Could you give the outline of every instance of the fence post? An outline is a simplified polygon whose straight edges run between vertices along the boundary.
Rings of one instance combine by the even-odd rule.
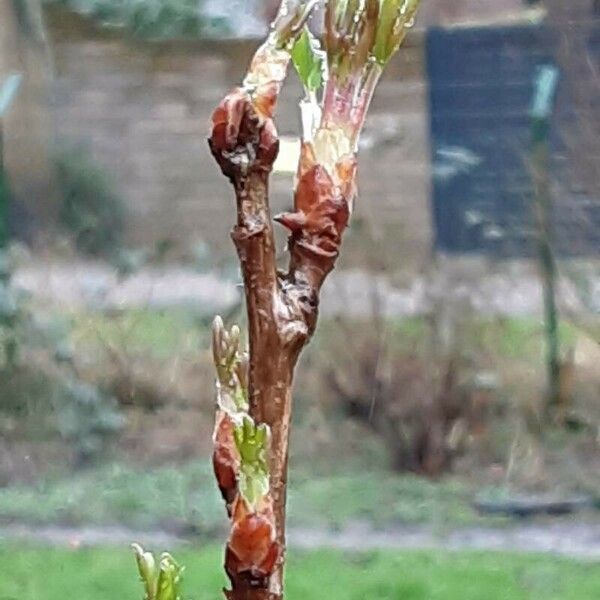
[[[21,74],[13,73],[0,83],[0,250],[7,246],[8,240],[8,228],[9,200],[10,195],[9,191],[8,178],[4,166],[3,128],[4,118],[17,94],[21,84],[22,78]]]
[[[531,112],[532,124],[532,169],[534,188],[534,206],[538,251],[543,286],[545,335],[546,339],[546,362],[548,377],[548,396],[546,406],[550,410],[560,403],[560,375],[561,368],[560,347],[556,298],[557,266],[552,246],[553,242],[552,203],[549,174],[549,134],[559,76],[559,70],[555,66],[546,65],[540,68],[535,83],[535,90]]]

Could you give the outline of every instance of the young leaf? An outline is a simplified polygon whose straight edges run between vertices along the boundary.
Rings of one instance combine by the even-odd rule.
[[[418,8],[421,0],[380,0],[380,6],[379,20],[373,50],[373,55],[377,62],[382,65],[386,64],[398,49],[404,38]]]
[[[234,433],[235,442],[239,452],[241,461],[238,486],[240,492],[249,505],[254,507],[260,499],[267,495],[269,490],[269,473],[267,461],[267,456],[270,439],[270,433],[268,427],[264,424],[257,426],[250,417],[245,417],[240,425],[235,428]]]
[[[183,568],[175,561],[171,555],[167,553],[162,553],[160,561],[160,570],[158,579],[156,600],[183,600],[179,590],[182,577]]]
[[[323,72],[325,61],[325,54],[321,49],[319,42],[312,34],[306,26],[294,45],[291,55],[293,63],[301,81],[308,92],[316,92],[323,86]]]
[[[138,544],[132,544],[132,547],[135,553],[139,574],[144,586],[146,595],[144,600],[154,600],[156,595],[157,576],[158,576],[155,559],[151,552],[147,552]]]
[[[180,591],[180,585],[182,577],[183,567],[179,566],[170,554],[164,553],[161,555],[159,565],[151,552],[147,552],[138,544],[132,544],[134,550],[140,576],[144,585],[145,593],[144,600],[183,600]]]

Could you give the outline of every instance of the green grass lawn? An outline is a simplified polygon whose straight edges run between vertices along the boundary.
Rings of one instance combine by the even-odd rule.
[[[207,459],[176,467],[139,470],[120,465],[115,465],[46,480],[32,486],[16,486],[0,488],[0,519],[37,524],[99,525],[118,524],[136,528],[160,528],[175,525],[191,526],[208,535],[223,527],[226,521],[222,503]],[[464,484],[451,478],[436,482],[409,475],[395,475],[382,470],[343,473],[319,477],[300,471],[295,471],[290,483],[290,525],[298,527],[342,527],[357,520],[368,521],[376,527],[405,523],[413,524],[422,523],[441,527],[500,523],[501,519],[481,518],[471,507],[473,492]]]
[[[549,557],[472,553],[410,552],[384,552],[353,554],[328,551],[306,553],[291,552],[287,580],[288,600],[559,600],[597,600],[600,596],[600,566]],[[141,600],[141,588],[136,576],[133,557],[124,549],[66,550],[0,547],[0,599],[8,600]],[[185,600],[216,600],[222,597],[219,592],[225,582],[221,570],[221,550],[211,546],[198,552],[181,552],[175,557],[188,567],[185,574]]]

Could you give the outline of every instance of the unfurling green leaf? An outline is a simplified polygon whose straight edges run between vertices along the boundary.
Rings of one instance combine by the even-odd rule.
[[[250,417],[244,417],[243,422],[234,429],[234,437],[240,456],[239,490],[243,497],[251,506],[255,506],[259,500],[267,495],[269,488],[268,452],[270,440],[270,433],[268,427],[264,424],[257,426]]]
[[[324,77],[325,54],[321,48],[320,44],[316,37],[305,27],[293,47],[291,55],[293,63],[301,81],[308,92],[315,92],[322,88]]]
[[[374,42],[375,32],[378,20],[379,4],[380,0],[331,0],[326,4],[325,25],[325,44],[327,51],[330,75],[340,83],[344,84],[350,78],[359,77],[367,62]]]
[[[145,589],[146,594],[144,600],[154,600],[156,595],[157,569],[156,563],[153,555],[151,552],[147,552],[138,544],[132,544],[135,554],[139,573]]]
[[[213,323],[212,342],[213,358],[217,375],[217,381],[218,403],[220,408],[233,414],[247,411],[248,407],[249,362],[247,353],[240,350],[240,339],[241,333],[239,328],[236,324],[228,331],[220,317],[216,317]]]
[[[167,553],[163,553],[160,558],[158,565],[152,552],[147,552],[138,544],[132,544],[135,553],[140,577],[144,585],[145,593],[144,600],[183,600],[180,591],[180,586],[182,575],[184,569],[175,561],[171,555]]]
[[[404,39],[408,30],[412,25],[415,14],[422,0],[380,0],[380,5],[379,20],[372,54],[376,61],[382,65],[386,64],[395,53]]]
[[[161,556],[158,579],[156,600],[182,600],[179,590],[182,577],[183,568],[175,561],[171,555],[164,552]]]

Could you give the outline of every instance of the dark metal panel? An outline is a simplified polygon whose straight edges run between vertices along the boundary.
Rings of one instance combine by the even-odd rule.
[[[556,39],[549,29],[540,25],[487,28],[430,29],[427,35],[426,49],[429,80],[430,124],[433,156],[433,210],[436,233],[435,248],[448,253],[486,253],[498,256],[523,256],[532,254],[531,181],[527,164],[530,151],[530,110],[536,72],[541,65],[552,63]],[[600,208],[598,200],[573,196],[557,205],[555,212],[557,250],[562,254],[581,255],[600,254]],[[557,174],[561,171],[561,152],[564,146],[560,138],[561,122],[573,117],[568,102],[563,102],[557,112],[552,138]],[[600,56],[600,34],[594,30],[590,38],[590,48]]]

